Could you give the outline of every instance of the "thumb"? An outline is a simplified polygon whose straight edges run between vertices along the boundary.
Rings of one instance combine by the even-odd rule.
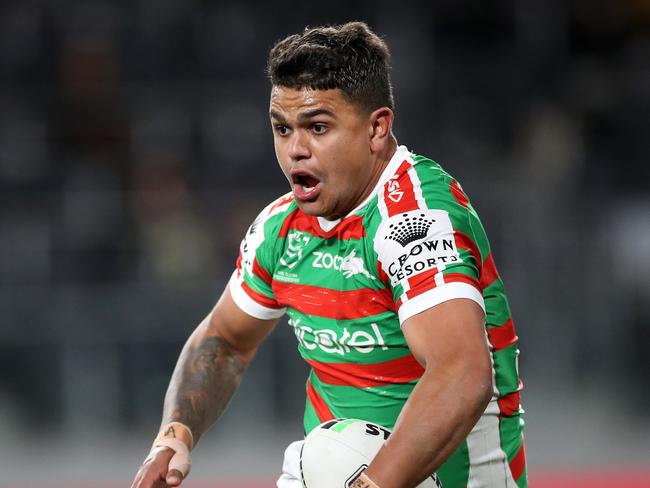
[[[173,487],[178,486],[180,485],[183,479],[183,477],[182,473],[178,470],[174,469],[170,469],[167,474],[166,478],[166,482],[169,486]]]

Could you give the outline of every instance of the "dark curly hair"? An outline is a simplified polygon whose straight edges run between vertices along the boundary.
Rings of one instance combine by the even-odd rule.
[[[307,28],[301,33],[292,35],[276,43],[269,53],[267,72],[272,85],[290,88],[340,89],[347,98],[368,111],[385,106],[393,109],[393,98],[389,72],[390,53],[385,42],[380,38],[363,22],[350,22],[341,25]]]

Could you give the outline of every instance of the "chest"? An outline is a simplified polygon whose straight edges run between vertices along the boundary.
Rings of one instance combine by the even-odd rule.
[[[340,239],[336,237],[326,238],[318,237],[300,230],[292,230],[287,235],[274,271],[273,279],[278,282],[320,287],[336,291],[349,291],[369,288],[377,290],[384,287],[377,275],[377,260],[368,250],[364,239]]]
[[[365,238],[351,239],[342,239],[335,237],[324,238],[299,230],[291,230],[287,235],[273,274],[272,286],[276,301],[287,308],[289,323],[294,329],[303,353],[329,356],[386,358],[397,354],[404,344],[391,291],[378,275],[377,259]]]

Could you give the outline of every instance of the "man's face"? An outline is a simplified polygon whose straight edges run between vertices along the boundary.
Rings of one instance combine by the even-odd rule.
[[[377,172],[372,163],[370,147],[371,129],[370,115],[346,99],[340,90],[293,89],[274,85],[271,93],[270,112],[276,155],[283,172],[291,184],[296,201],[300,209],[310,215],[334,219],[342,217],[359,204],[374,186]]]

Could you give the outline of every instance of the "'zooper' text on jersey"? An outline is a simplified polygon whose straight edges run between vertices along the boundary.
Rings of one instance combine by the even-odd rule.
[[[297,338],[299,353],[313,367],[307,382],[307,398],[304,421],[306,433],[325,420],[340,417],[362,418],[392,428],[401,408],[424,371],[409,350],[401,330],[402,321],[448,299],[464,298],[476,301],[486,311],[486,331],[494,365],[495,397],[474,430],[493,433],[488,443],[472,434],[438,471],[444,487],[467,486],[471,471],[497,469],[501,462],[509,465],[513,484],[525,485],[519,381],[517,366],[517,340],[506,296],[481,223],[460,185],[435,162],[413,154],[400,145],[371,194],[362,204],[336,223],[302,213],[289,194],[277,200],[261,211],[242,243],[237,268],[229,283],[236,304],[253,317],[268,319],[286,314]]]

